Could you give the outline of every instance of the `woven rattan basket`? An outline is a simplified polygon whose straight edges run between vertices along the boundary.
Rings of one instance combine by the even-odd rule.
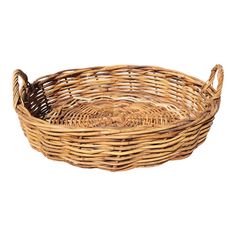
[[[32,84],[28,82],[27,76],[20,70],[14,71],[13,85],[14,107],[18,115],[22,128],[32,147],[41,152],[48,158],[67,162],[80,167],[93,168],[95,167],[113,171],[124,170],[139,167],[158,165],[167,161],[185,158],[191,154],[196,147],[204,141],[219,107],[223,80],[223,66],[217,65],[212,69],[209,80],[205,82],[191,76],[172,70],[151,66],[137,66],[123,65],[121,66],[97,67],[90,68],[67,70],[38,78]],[[216,76],[218,80],[217,89],[213,89],[213,82]],[[18,81],[19,77],[23,82],[20,90]]]

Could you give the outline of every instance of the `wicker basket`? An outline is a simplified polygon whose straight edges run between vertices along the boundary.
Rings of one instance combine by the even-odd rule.
[[[137,66],[124,65],[120,66],[97,67],[82,69],[65,70],[54,74],[40,77],[30,85],[26,75],[20,70],[14,71],[13,85],[14,107],[19,117],[22,128],[32,147],[41,152],[48,158],[67,162],[80,167],[93,168],[95,167],[113,171],[124,170],[139,167],[158,165],[167,161],[185,158],[191,154],[196,147],[204,141],[219,107],[223,80],[223,69],[221,65],[217,65],[212,69],[210,77],[206,83],[194,77],[172,70],[151,66]],[[213,82],[217,73],[218,85],[216,89],[213,88]],[[23,82],[20,90],[18,81],[19,77]]]

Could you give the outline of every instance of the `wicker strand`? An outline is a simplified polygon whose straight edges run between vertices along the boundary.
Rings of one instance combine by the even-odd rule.
[[[215,65],[211,71],[211,72],[210,76],[208,80],[204,86],[203,88],[203,92],[204,92],[210,87],[208,86],[213,86],[213,83],[216,76],[216,72],[217,74],[218,83],[215,94],[213,99],[217,99],[220,98],[222,90],[223,84],[223,80],[224,74],[223,67],[221,65],[217,64],[218,65]]]
[[[21,99],[19,88],[19,80],[18,82],[19,77],[21,78],[23,82],[22,87],[22,89],[25,89],[27,86],[29,84],[27,75],[22,71],[18,69],[14,71],[13,78],[13,105],[16,110],[17,105]]]

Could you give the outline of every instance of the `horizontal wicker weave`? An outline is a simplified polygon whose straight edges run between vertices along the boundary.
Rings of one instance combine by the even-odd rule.
[[[38,78],[32,84],[28,82],[27,76],[20,70],[15,70],[13,78],[13,97],[14,107],[18,115],[22,128],[32,147],[51,159],[65,161],[76,166],[90,168],[99,168],[114,171],[130,169],[136,167],[153,166],[172,160],[185,158],[191,154],[195,148],[205,140],[219,106],[223,82],[223,69],[221,65],[216,65],[212,70],[208,81],[204,82],[194,77],[172,70],[151,66],[138,66],[123,65],[119,66],[99,67],[80,69],[67,70]],[[213,89],[213,83],[216,76],[218,81],[217,89]],[[19,77],[23,82],[20,90]]]

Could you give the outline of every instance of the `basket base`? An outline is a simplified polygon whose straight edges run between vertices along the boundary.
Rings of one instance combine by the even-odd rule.
[[[116,127],[120,128],[122,127],[151,126],[162,126],[171,124],[187,118],[189,118],[189,112],[181,107],[181,108],[175,104],[172,104],[164,102],[155,103],[147,101],[138,101],[134,99],[130,100],[126,99],[103,99],[105,98],[87,101],[74,100],[68,104],[56,108],[46,115],[45,119],[50,123],[68,126],[81,127],[85,128],[94,127]]]

